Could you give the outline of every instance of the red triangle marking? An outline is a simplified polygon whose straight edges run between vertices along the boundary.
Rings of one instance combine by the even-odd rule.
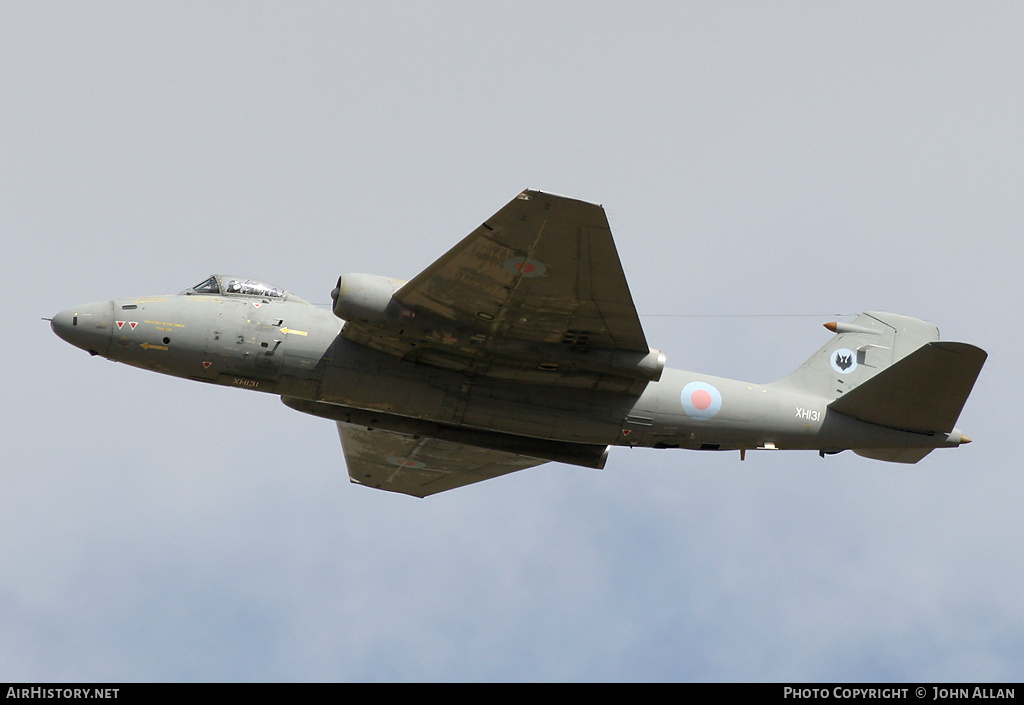
[[[631,432],[631,430],[627,429],[623,429],[622,431],[624,436],[628,436]]]
[[[212,364],[212,362],[207,362],[205,361],[201,364],[203,364],[204,368],[209,368]]]
[[[129,322],[130,327],[134,330],[138,324],[138,322]]]
[[[121,329],[125,323],[125,321],[115,321],[116,324],[119,329]]]

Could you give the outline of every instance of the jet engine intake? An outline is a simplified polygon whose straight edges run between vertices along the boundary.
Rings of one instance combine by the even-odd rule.
[[[406,282],[401,280],[382,276],[366,274],[347,274],[339,277],[337,286],[331,293],[334,314],[343,320],[363,323],[382,324],[387,320],[387,309],[392,297]]]

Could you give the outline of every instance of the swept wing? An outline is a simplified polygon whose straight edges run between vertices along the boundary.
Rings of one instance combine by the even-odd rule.
[[[391,313],[401,324],[384,326],[348,321],[342,335],[355,342],[410,360],[467,373],[544,384],[631,391],[660,375],[665,357],[649,348],[614,244],[605,212],[601,205],[527,189],[394,294]]]
[[[353,482],[384,490],[422,497],[485,480],[544,463],[546,460],[426,437],[413,436],[337,422],[350,478]]]

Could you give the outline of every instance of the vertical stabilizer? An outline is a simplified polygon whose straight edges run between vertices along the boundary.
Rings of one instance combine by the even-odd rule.
[[[877,312],[868,312],[860,315],[851,323],[831,323],[826,326],[837,334],[790,375],[777,383],[830,399],[835,399],[842,396],[924,345],[939,339],[938,329],[930,323],[901,315]]]

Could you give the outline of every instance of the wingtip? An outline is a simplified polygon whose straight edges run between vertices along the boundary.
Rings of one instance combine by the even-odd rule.
[[[578,198],[559,193],[537,189],[527,188],[520,193],[516,198],[519,200],[531,200],[536,197],[545,197],[580,203],[585,205],[603,208],[601,203]]]

